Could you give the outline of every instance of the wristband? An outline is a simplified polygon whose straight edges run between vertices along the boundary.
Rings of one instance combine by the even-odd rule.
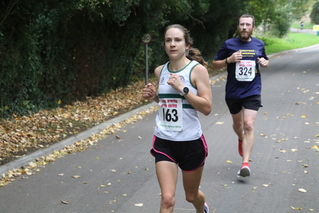
[[[227,59],[226,57],[226,61],[225,59],[226,64],[229,64]]]

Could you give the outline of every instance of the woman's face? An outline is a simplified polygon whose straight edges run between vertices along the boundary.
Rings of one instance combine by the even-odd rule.
[[[183,31],[177,28],[171,28],[167,30],[165,36],[165,48],[166,52],[170,59],[179,59],[185,56],[185,53],[188,48],[189,50],[189,46],[191,45],[186,45]]]

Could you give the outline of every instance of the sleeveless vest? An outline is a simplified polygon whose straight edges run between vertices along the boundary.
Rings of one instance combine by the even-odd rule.
[[[189,91],[197,95],[198,94],[197,90],[191,82],[191,73],[194,67],[199,64],[197,61],[192,61],[182,69],[178,71],[169,71],[169,61],[163,67],[160,74],[158,91],[159,101],[160,106],[156,116],[156,125],[154,133],[157,137],[168,140],[175,141],[185,141],[196,140],[202,136],[202,131],[198,116],[198,111],[192,107],[188,101],[177,91],[171,86],[167,84],[167,82],[170,76],[170,73],[175,73],[179,75],[184,85],[189,88]]]

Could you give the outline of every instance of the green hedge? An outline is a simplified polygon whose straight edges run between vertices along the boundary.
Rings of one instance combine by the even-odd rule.
[[[0,8],[0,117],[6,118],[14,114],[24,115],[41,109],[57,107],[78,100],[82,100],[87,96],[96,96],[102,93],[118,87],[124,86],[141,77],[145,73],[144,44],[140,41],[143,34],[148,33],[152,34],[152,41],[149,45],[149,61],[150,73],[158,65],[163,63],[167,60],[163,47],[163,31],[168,24],[179,23],[190,29],[194,40],[194,45],[200,49],[207,60],[211,59],[224,40],[234,33],[238,16],[243,12],[246,6],[238,0],[201,0],[197,1],[189,0],[61,0],[1,0]]]

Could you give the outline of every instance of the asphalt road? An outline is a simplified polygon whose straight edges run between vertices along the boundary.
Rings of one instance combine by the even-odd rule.
[[[201,116],[202,125],[209,147],[209,155],[206,162],[201,186],[212,212],[225,213],[266,213],[319,212],[319,150],[314,149],[319,143],[319,45],[316,46],[271,56],[270,67],[262,70],[263,89],[262,98],[263,105],[258,114],[255,127],[256,142],[251,158],[252,176],[244,178],[237,177],[237,172],[242,162],[237,151],[237,139],[232,130],[232,122],[224,101],[225,78],[218,76],[220,80],[212,85],[213,95],[213,111],[208,117]],[[35,175],[18,177],[16,181],[0,188],[0,213],[121,213],[155,213],[159,212],[160,192],[155,173],[153,157],[149,153],[153,131],[155,114],[150,114],[142,120],[126,126],[116,134],[121,138],[119,140],[113,134],[105,138],[85,151],[68,155],[49,164],[39,170]],[[179,178],[175,213],[196,212],[190,203],[185,202],[181,181]]]
[[[300,32],[304,33],[317,35],[317,32],[312,30],[313,29],[306,29],[294,28],[290,28],[290,31],[293,32]]]

